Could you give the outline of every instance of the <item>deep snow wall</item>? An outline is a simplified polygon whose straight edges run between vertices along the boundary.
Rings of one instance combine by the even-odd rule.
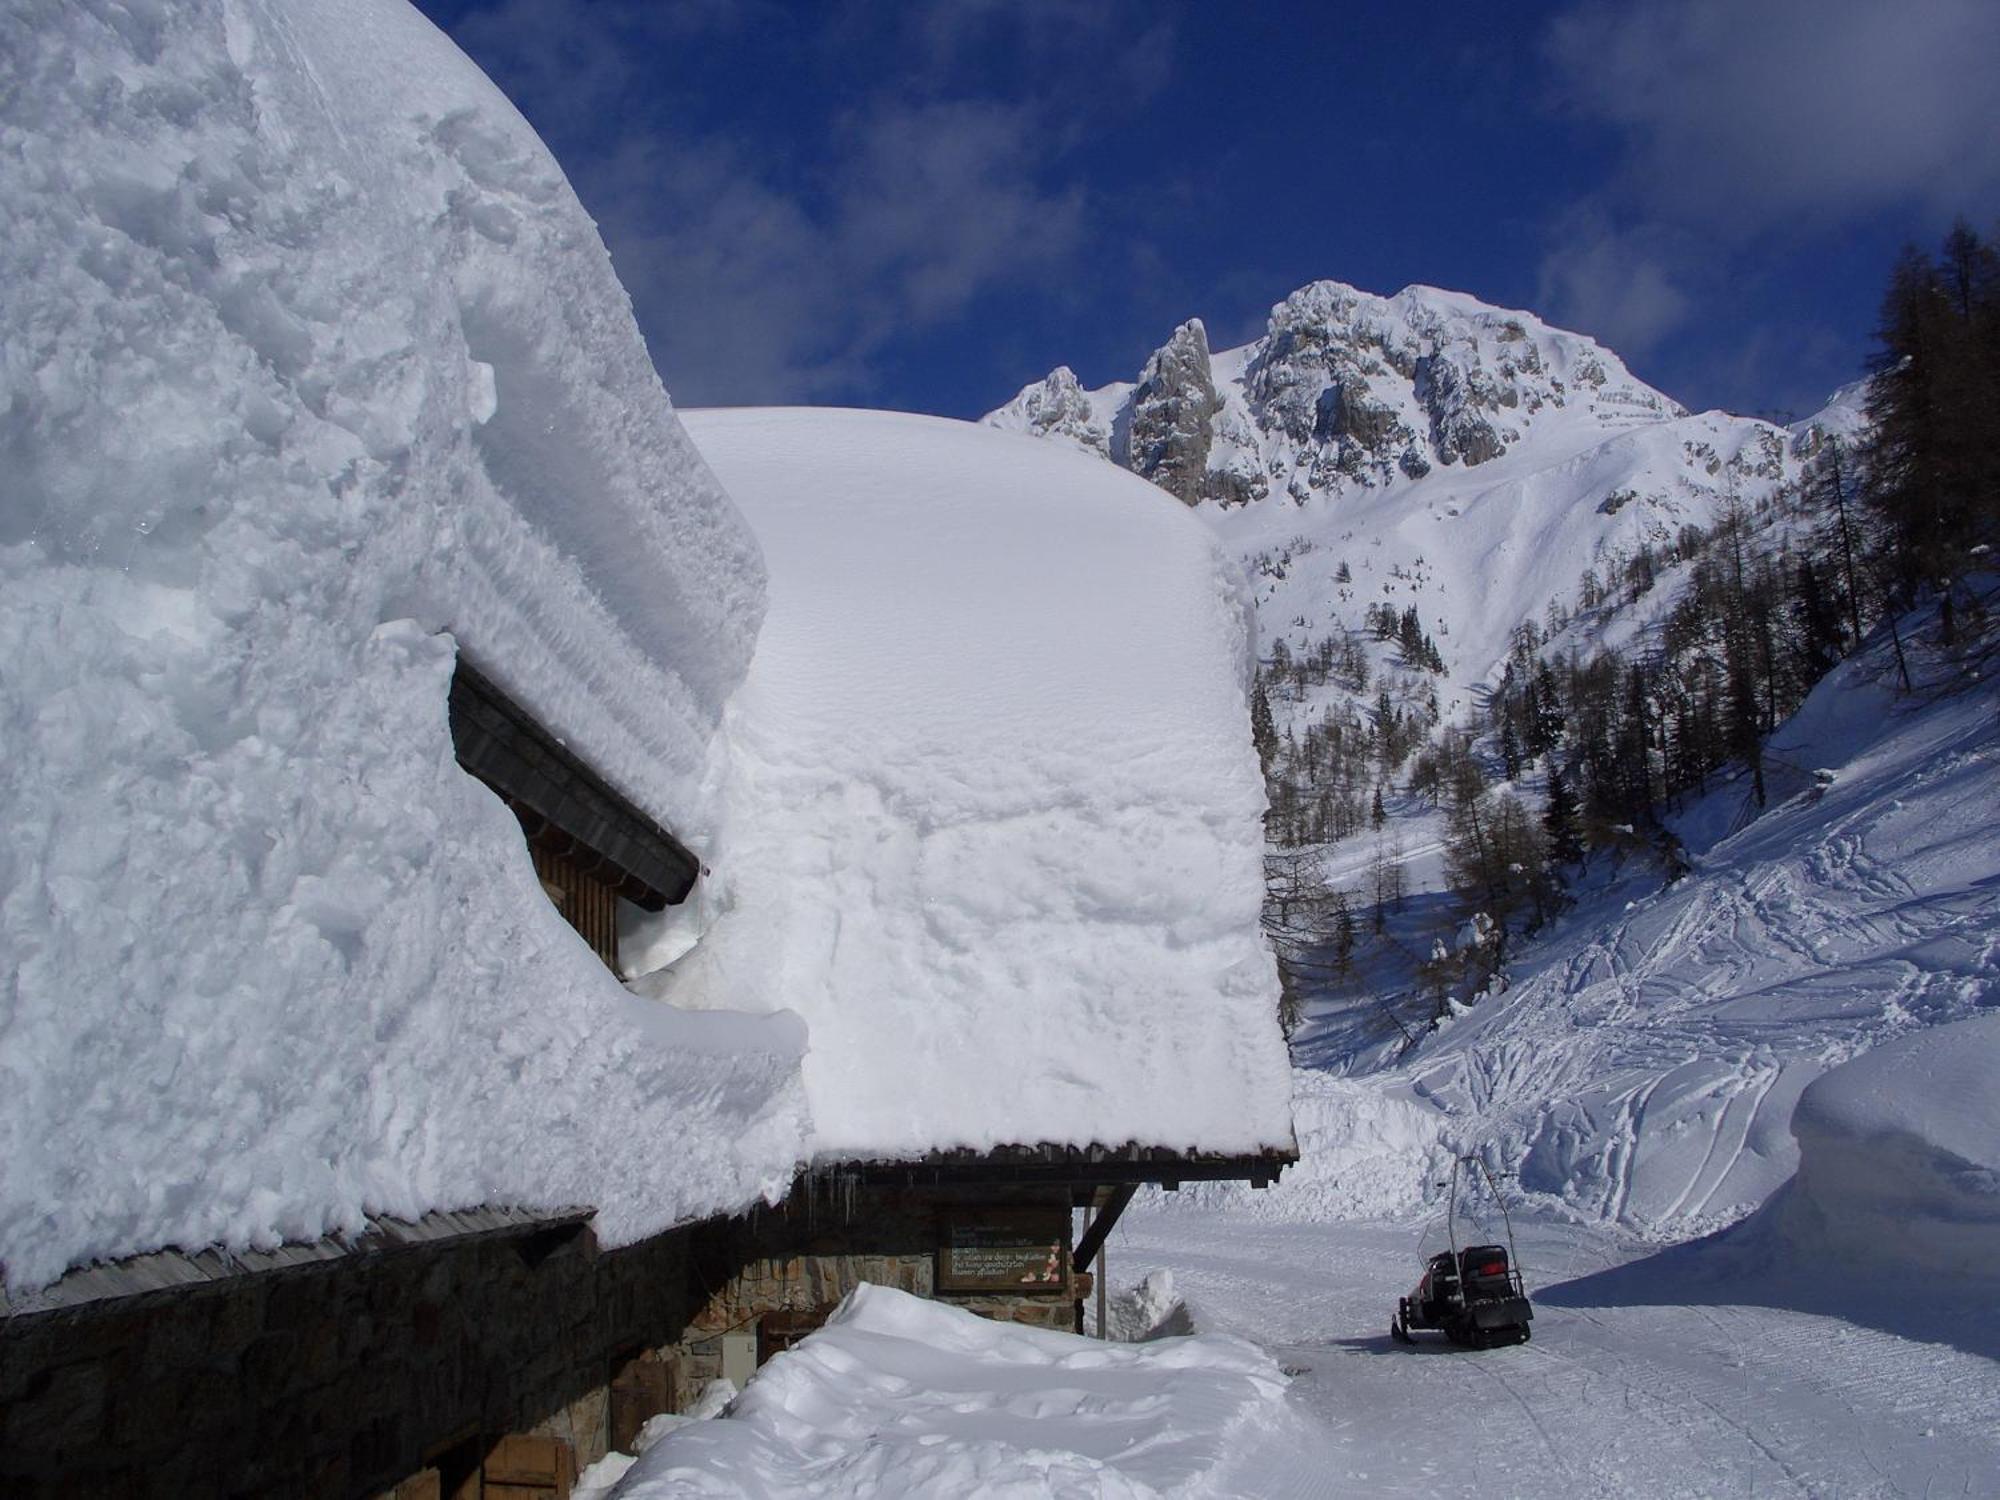
[[[402,0],[206,0],[173,6],[9,0],[0,16],[0,811],[0,1256],[10,1285],[37,1284],[76,1262],[168,1245],[266,1244],[443,1206],[595,1204],[611,1242],[777,1191],[803,1133],[792,1018],[681,1017],[629,997],[541,896],[512,816],[454,764],[444,706],[455,648],[465,651],[631,798],[701,848],[712,731],[749,658],[764,600],[757,546],[678,426],[596,233],[551,157],[499,91]]]
[[[690,412],[687,426],[749,518],[769,557],[771,608],[747,681],[727,714],[731,751],[717,848],[730,899],[700,949],[669,976],[674,999],[691,983],[750,1006],[796,1008],[811,1028],[804,1068],[816,1159],[829,1162],[1003,1145],[1144,1145],[1233,1154],[1291,1147],[1289,1067],[1277,1019],[1277,974],[1261,932],[1263,788],[1246,703],[1250,647],[1242,580],[1199,521],[1140,479],[1049,444],[960,422],[896,413],[802,409]]]

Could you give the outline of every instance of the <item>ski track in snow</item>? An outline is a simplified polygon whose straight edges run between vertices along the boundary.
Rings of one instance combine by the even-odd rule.
[[[1399,1224],[1246,1225],[1234,1216],[1181,1213],[1128,1217],[1109,1254],[1119,1282],[1156,1267],[1169,1268],[1201,1327],[1252,1338],[1294,1371],[1293,1405],[1334,1437],[1329,1467],[1309,1493],[1453,1497],[1567,1496],[1970,1496],[2000,1493],[2000,1366],[1988,1358],[1815,1313],[1751,1305],[1567,1306],[1545,1295],[1564,1282],[1647,1253],[1597,1226],[1521,1224],[1523,1267],[1538,1305],[1534,1342],[1512,1349],[1469,1354],[1425,1336],[1407,1350],[1387,1338],[1389,1311],[1420,1269],[1417,1229]]]
[[[1525,953],[1513,990],[1460,1018],[1400,1066],[1373,1077],[1383,1088],[1406,1084],[1439,1111],[1444,1140],[1519,1173],[1524,1190],[1560,1198],[1569,1210],[1663,1241],[1709,1231],[1742,1216],[1788,1176],[1796,1156],[1786,1126],[1796,1093],[1814,1076],[1897,1034],[1977,1013],[1996,987],[1994,928],[2000,923],[2000,846],[1978,790],[1994,751],[1993,716],[1971,702],[1945,708],[1929,721],[1894,724],[1872,745],[1849,724],[1844,738],[1858,753],[1840,781],[1844,796],[1785,800],[1711,851],[1681,884],[1625,902],[1617,888],[1569,920],[1544,950]],[[1282,1190],[1258,1217],[1316,1217],[1307,1206],[1286,1212]]]

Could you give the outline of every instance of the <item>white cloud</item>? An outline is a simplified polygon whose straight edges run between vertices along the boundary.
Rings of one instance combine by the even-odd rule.
[[[1622,196],[1660,216],[1744,239],[1802,218],[1815,228],[1890,207],[1915,206],[1937,216],[1965,210],[1982,217],[2000,197],[2000,128],[1995,128],[1994,77],[2000,66],[2000,7],[1991,0],[1683,0],[1639,6],[1592,1],[1557,19],[1549,32],[1548,53],[1575,108],[1624,130],[1630,154],[1619,186]]]
[[[899,333],[944,322],[988,289],[1061,270],[1083,243],[1082,196],[1076,189],[1040,187],[1036,172],[1047,156],[1025,111],[964,104],[881,105],[837,132],[824,190],[813,203],[772,183],[747,148],[715,137],[629,144],[614,157],[585,166],[579,179],[646,328],[656,364],[677,400],[690,405],[809,400],[866,386],[870,359]]]
[[[894,338],[943,326],[981,295],[1003,286],[1064,274],[1089,240],[1089,201],[1064,162],[1085,117],[1164,79],[1172,26],[1135,26],[1131,0],[1042,0],[1024,7],[966,0],[888,18],[889,41],[864,11],[823,17],[815,43],[833,68],[852,52],[857,86],[847,115],[819,137],[801,133],[789,155],[779,130],[750,139],[728,135],[660,86],[657,58],[725,28],[755,46],[761,24],[722,0],[500,0],[457,24],[453,32],[551,140],[607,239],[668,388],[687,405],[818,399],[866,390],[873,361]],[[953,91],[957,62],[1002,45],[1043,61],[1003,97]],[[1116,60],[1087,87],[1067,87],[1107,53]]]
[[[1628,358],[1647,354],[1684,321],[1695,304],[1673,267],[1683,259],[1673,237],[1656,231],[1620,230],[1599,214],[1584,207],[1565,216],[1552,233],[1540,267],[1537,306],[1557,324],[1588,333]]]
[[[954,313],[986,286],[1031,276],[1067,260],[1081,243],[1084,198],[1077,186],[1043,190],[1036,176],[1053,151],[1028,108],[963,101],[912,106],[893,104],[879,107],[853,126],[840,174],[835,242],[846,264],[863,282],[893,277],[901,309],[922,322]]]

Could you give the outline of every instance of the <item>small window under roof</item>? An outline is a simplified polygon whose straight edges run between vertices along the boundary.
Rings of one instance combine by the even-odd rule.
[[[685,899],[699,873],[699,862],[673,835],[612,788],[493,683],[461,658],[449,691],[449,720],[458,762],[500,796],[519,819],[534,856],[536,871],[554,904],[616,972],[617,968],[617,898],[654,912]]]

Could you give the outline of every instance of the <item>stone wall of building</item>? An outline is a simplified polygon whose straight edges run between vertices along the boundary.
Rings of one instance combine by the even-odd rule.
[[[760,1359],[790,1330],[812,1326],[861,1283],[877,1284],[952,1303],[987,1317],[1072,1333],[1078,1328],[1078,1307],[1090,1279],[1067,1272],[1070,1200],[1068,1187],[898,1188],[832,1188],[806,1180],[780,1207],[704,1228],[697,1236],[693,1267],[699,1304],[686,1338],[671,1351],[684,1403],[693,1401],[709,1381],[723,1375],[728,1337],[757,1338]],[[1023,1208],[1038,1210],[1061,1224],[1062,1280],[1031,1292],[939,1290],[939,1263],[944,1227],[955,1213],[1003,1212]]]

